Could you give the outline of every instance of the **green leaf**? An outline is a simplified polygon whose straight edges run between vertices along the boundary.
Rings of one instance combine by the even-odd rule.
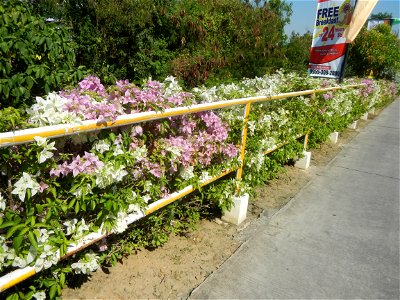
[[[18,235],[22,235],[20,236],[26,235],[24,234],[30,230],[30,228],[28,227],[26,227],[20,231]]]
[[[80,209],[79,201],[76,201],[75,206],[75,212],[77,215]]]
[[[13,221],[7,221],[5,222],[0,225],[0,229],[3,229],[8,227],[13,226],[19,222]]]
[[[23,240],[24,242],[24,236],[16,236],[13,240],[13,247],[16,252],[19,253],[21,249],[20,250]]]
[[[57,284],[53,284],[50,289],[49,293],[49,297],[50,299],[54,299],[57,293]]]
[[[19,224],[15,226],[14,226],[7,231],[6,238],[7,239],[9,238],[18,230],[25,227],[27,225],[23,224]]]
[[[20,300],[20,298],[18,294],[19,293],[14,293],[10,295],[5,299],[8,300]]]
[[[68,208],[72,208],[75,204],[75,202],[78,200],[75,198],[73,198],[68,205]]]
[[[60,276],[59,281],[61,286],[63,287],[65,284],[65,273],[61,273]]]
[[[43,210],[43,205],[37,204],[36,205],[36,209],[38,213],[38,214],[42,214]]]
[[[34,231],[29,231],[28,236],[28,238],[32,245],[36,250],[38,250],[38,246],[35,236],[36,235],[32,232]]]

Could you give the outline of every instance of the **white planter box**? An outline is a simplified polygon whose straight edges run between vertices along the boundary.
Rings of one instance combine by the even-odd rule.
[[[329,139],[331,143],[336,144],[338,141],[339,136],[339,132],[333,132],[329,135]]]
[[[361,117],[362,120],[368,120],[368,113],[364,113]]]
[[[295,166],[295,167],[306,170],[307,169],[309,168],[311,159],[311,152],[303,151],[303,157],[296,161]]]
[[[349,129],[356,129],[357,127],[357,121],[355,121],[349,125],[348,126]]]
[[[249,198],[249,194],[245,194],[239,197],[233,197],[233,205],[229,211],[224,211],[223,213],[222,220],[224,221],[232,224],[237,225],[241,224],[246,218],[247,214],[247,210]]]

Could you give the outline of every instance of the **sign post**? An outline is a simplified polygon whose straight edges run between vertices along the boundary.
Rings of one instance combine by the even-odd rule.
[[[314,28],[309,67],[309,75],[315,77],[321,77],[339,79],[343,78],[344,65],[346,57],[347,48],[346,39],[344,33],[350,23],[355,6],[356,0],[318,0],[318,4]]]

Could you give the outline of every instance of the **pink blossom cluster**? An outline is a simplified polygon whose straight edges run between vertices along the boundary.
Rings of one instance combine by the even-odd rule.
[[[202,112],[189,117],[183,116],[175,119],[175,126],[179,128],[180,136],[173,136],[167,137],[162,140],[162,144],[164,144],[166,149],[171,148],[179,149],[181,151],[181,155],[178,161],[172,163],[173,166],[176,163],[185,167],[193,166],[199,163],[206,166],[211,164],[213,158],[219,155],[225,155],[231,158],[235,157],[238,153],[236,146],[226,142],[228,135],[228,128],[227,124],[223,123],[219,116],[212,112]],[[166,150],[163,150],[163,156]]]
[[[119,114],[117,105],[113,103],[108,103],[92,101],[89,95],[82,94],[75,90],[69,93],[63,93],[62,96],[70,100],[64,106],[65,110],[76,114],[84,120],[97,120],[101,121],[108,120],[114,120]]]
[[[75,178],[79,173],[89,174],[94,173],[98,169],[104,166],[104,163],[95,155],[86,151],[83,156],[84,157],[76,156],[69,165],[66,161],[62,164],[59,164],[54,170],[54,168],[50,170],[50,175],[58,177],[61,175],[66,176],[71,173]]]
[[[366,84],[366,87],[362,88],[360,91],[360,92],[363,97],[367,97],[372,93],[374,92],[374,84],[373,80],[369,79],[365,79],[360,83]]]
[[[93,76],[88,76],[78,84],[78,87],[74,89],[60,92],[59,94],[70,101],[63,107],[66,111],[74,113],[84,120],[97,120],[102,121],[115,120],[118,115],[148,111],[161,110],[182,105],[183,103],[190,104],[194,103],[194,98],[192,94],[184,92],[180,92],[166,96],[162,84],[157,81],[149,81],[141,88],[124,80],[117,81],[115,85],[110,87],[106,90],[97,77]]]
[[[88,76],[85,78],[80,82],[79,83],[79,87],[81,91],[85,91],[94,92],[98,94],[100,96],[104,96],[105,92],[105,88],[104,87],[101,83],[99,78],[94,76]]]
[[[392,82],[389,87],[389,89],[392,96],[393,94],[393,96],[397,94],[397,89],[396,84]]]
[[[330,82],[326,80],[323,80],[321,84],[322,89],[323,88],[326,88],[330,86]]]
[[[210,111],[168,118],[168,120],[147,122],[140,125],[133,126],[130,130],[128,139],[122,137],[119,133],[108,151],[114,151],[114,147],[132,152],[134,159],[131,164],[126,166],[134,180],[168,177],[170,181],[183,170],[224,163],[227,159],[232,159],[238,155],[238,148],[234,145],[227,142],[229,130],[228,125],[214,112]],[[65,106],[65,110],[75,113],[84,119],[114,119],[119,115],[147,111],[161,110],[178,106],[194,104],[195,100],[191,93],[166,91],[161,83],[157,81],[149,81],[141,88],[124,80],[117,81],[114,86],[104,89],[97,77],[89,76],[79,83],[79,87],[73,90],[63,92],[62,96],[70,100]],[[71,174],[75,177],[79,174],[90,174],[105,165],[97,156],[91,153],[85,152],[83,156],[76,156],[71,162],[66,161],[50,171],[50,175],[59,177]],[[167,186],[162,186],[162,193],[168,194]]]
[[[198,114],[206,126],[207,130],[206,130],[208,134],[209,134],[217,141],[221,142],[227,139],[228,135],[228,129],[227,125],[223,123],[219,117],[214,113],[210,111],[206,112],[202,112]]]
[[[330,92],[331,93],[326,93],[322,95],[324,99],[324,100],[328,101],[328,100],[333,98],[333,94]]]
[[[166,96],[162,85],[159,81],[149,81],[144,85],[142,89],[138,88],[137,86],[126,81],[118,81],[110,98],[118,102],[123,104],[123,112],[128,113],[141,112],[146,111],[161,110],[182,105],[183,103],[194,104],[194,98],[192,94],[184,92],[176,93],[172,95]]]

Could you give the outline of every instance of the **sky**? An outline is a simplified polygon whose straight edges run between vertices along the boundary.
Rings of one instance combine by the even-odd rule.
[[[292,31],[302,34],[308,30],[312,32],[315,19],[316,10],[317,6],[317,0],[287,0],[288,3],[292,3],[292,8],[293,12],[291,18],[291,23],[285,27],[285,32],[289,37]],[[372,13],[387,12],[392,13],[393,18],[400,18],[400,0],[379,0],[374,9]],[[393,30],[399,34],[400,30],[400,24],[393,26]]]

